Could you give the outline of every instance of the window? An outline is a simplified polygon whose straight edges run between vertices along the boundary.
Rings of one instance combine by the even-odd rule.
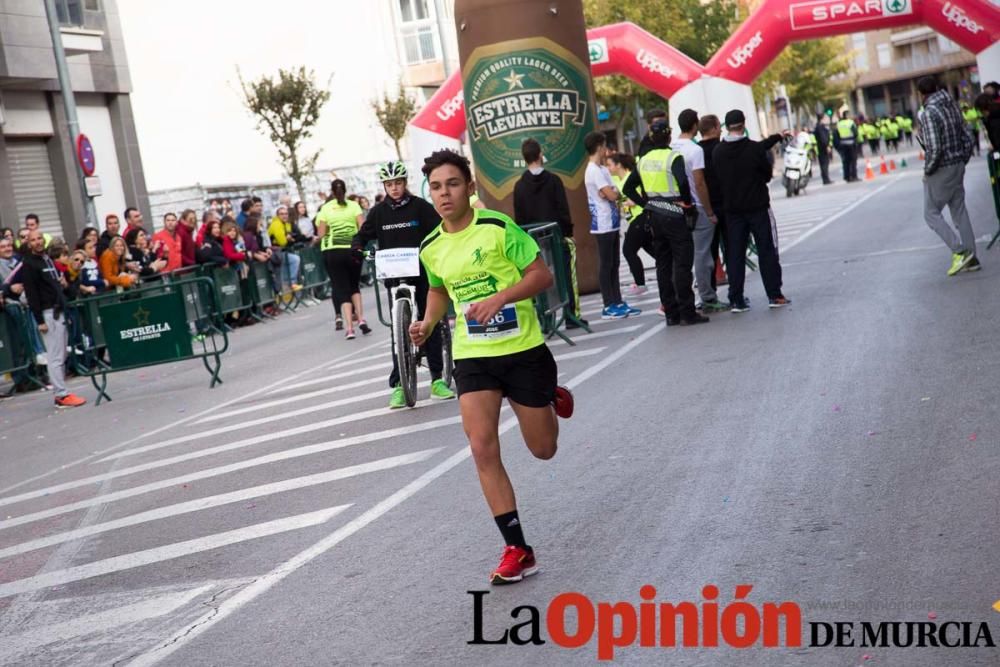
[[[410,65],[437,60],[438,58],[433,26],[428,25],[420,27],[405,28],[401,31],[406,61]]]
[[[55,0],[56,10],[59,23],[64,26],[80,26],[84,25],[83,14],[83,0]]]
[[[892,62],[891,45],[887,43],[881,43],[876,45],[878,64],[879,68],[887,68],[891,67]]]
[[[86,11],[93,11],[95,12],[100,11],[100,5],[99,0],[84,0],[84,7]]]
[[[960,51],[960,47],[953,41],[939,34],[937,38],[939,50],[941,54],[956,53]]]
[[[399,0],[400,12],[403,23],[426,20],[429,18],[427,7],[426,0]]]
[[[853,66],[856,72],[861,72],[868,71],[868,55],[866,39],[864,33],[855,33],[851,35],[851,46],[854,53],[853,60]]]

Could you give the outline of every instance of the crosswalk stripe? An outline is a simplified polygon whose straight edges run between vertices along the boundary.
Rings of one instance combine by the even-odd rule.
[[[308,487],[420,462],[426,460],[442,449],[432,448],[404,455],[386,458],[361,464],[251,487],[228,493],[213,495],[186,502],[178,503],[123,517],[119,519],[47,536],[0,550],[0,559],[74,540],[87,538],[97,534],[221,506]]]
[[[596,332],[588,334],[584,333],[578,336],[571,338],[576,344],[584,343],[614,335],[621,335],[632,332],[638,329],[642,325],[635,325],[633,326],[623,327],[607,331]],[[559,338],[558,340],[551,340],[547,342],[548,347],[553,347],[568,344]]]
[[[460,423],[461,417],[455,416],[422,423],[403,426],[383,431],[307,445],[221,466],[200,470],[175,477],[100,495],[40,511],[0,521],[0,530],[6,529],[93,506],[102,505],[152,492],[269,464],[343,448],[425,431]],[[165,460],[113,471],[82,480],[64,484],[40,494],[44,496],[68,488],[74,488],[143,471],[164,467],[181,461],[233,450],[257,443],[244,440],[204,450],[199,450]]]
[[[0,585],[0,598],[12,596],[152,564],[251,540],[322,524],[351,506],[347,504],[223,532],[212,535],[108,558],[83,565],[45,573]]]
[[[330,381],[360,375],[378,369],[392,368],[392,361],[375,364],[371,364],[365,368],[321,377],[281,386],[265,393],[265,395],[271,395],[284,392],[291,390],[299,389],[329,382]]]
[[[186,591],[170,593],[151,598],[135,604],[115,608],[62,622],[33,627],[29,630],[18,634],[5,636],[0,646],[0,661],[46,646],[100,632],[107,632],[112,629],[125,625],[133,624],[164,616],[182,607],[213,588],[213,584],[207,584]]]
[[[300,403],[306,400],[327,394],[340,392],[364,386],[379,381],[385,381],[386,377],[383,373],[379,375],[345,384],[335,384],[328,387],[283,398],[275,399],[264,399],[253,407],[241,408],[236,411],[230,410],[225,413],[230,415],[262,409],[290,403]]]
[[[388,389],[381,389],[377,391],[353,395],[348,397],[311,405],[299,409],[281,412],[280,415],[270,415],[240,422],[240,428],[245,428],[267,423],[273,421],[277,418],[288,419],[316,412],[321,412],[334,408],[361,402],[375,398],[384,397],[387,393]],[[271,408],[273,404],[263,403],[233,410],[229,410],[215,415],[210,415],[196,421],[195,424],[201,424],[225,419],[250,412],[261,412]],[[418,388],[430,387],[430,380],[416,383]]]
[[[641,300],[634,301],[629,305],[636,306],[655,303],[659,303],[659,295],[651,295]],[[598,307],[581,311],[583,316],[600,314],[603,310],[603,306],[598,306]]]

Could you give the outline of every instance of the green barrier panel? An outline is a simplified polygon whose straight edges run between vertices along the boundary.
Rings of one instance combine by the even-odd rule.
[[[14,335],[18,327],[6,312],[0,315],[0,374],[12,373],[25,369],[28,365],[21,363],[24,355],[18,354],[15,348]]]
[[[4,308],[0,309],[0,374],[22,373],[22,379],[32,383],[40,388],[44,388],[44,384],[33,368],[35,357],[32,341],[32,331],[36,326],[33,316],[27,308],[16,302],[8,302]]]
[[[998,219],[1000,223],[1000,151],[992,151],[987,153],[987,159],[988,171],[995,209]],[[987,247],[987,250],[991,249],[1000,239],[1000,230],[993,237]]]
[[[268,266],[262,262],[252,262],[250,266],[249,276],[247,281],[249,290],[250,301],[259,312],[262,307],[275,303],[275,294],[272,281],[272,276]]]
[[[240,277],[236,269],[232,267],[216,267],[211,270],[211,277],[219,294],[220,312],[224,315],[248,308],[249,304],[245,301],[241,288],[241,282]]]
[[[328,276],[324,266],[321,252],[317,247],[312,246],[302,248],[299,254],[301,261],[300,271],[302,275],[303,287],[309,289],[324,286],[328,284]]]
[[[142,286],[122,294],[112,292],[88,298],[71,304],[81,316],[85,331],[88,326],[95,339],[88,348],[106,347],[106,355],[96,354],[90,367],[77,364],[77,373],[90,378],[98,393],[97,406],[103,399],[112,400],[106,391],[108,374],[120,371],[190,359],[200,359],[211,375],[210,388],[220,384],[221,356],[228,348],[228,338],[225,331],[210,325],[211,317],[220,313],[219,295],[211,279],[203,277],[187,277],[157,285]]]
[[[571,345],[576,345],[571,339],[559,330],[567,316],[566,311],[568,306],[573,303],[573,287],[571,277],[567,272],[566,261],[564,255],[566,251],[562,234],[556,222],[527,225],[523,227],[539,244],[540,255],[554,277],[553,285],[535,297],[535,305],[543,332],[548,338],[557,335]]]

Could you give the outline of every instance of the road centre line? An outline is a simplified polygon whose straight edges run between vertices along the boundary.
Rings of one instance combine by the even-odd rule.
[[[827,218],[823,221],[804,233],[786,246],[780,249],[781,252],[787,252],[842,217],[846,215],[868,200],[882,192],[896,183],[905,176],[905,171],[881,186],[865,195],[837,213]]]
[[[470,447],[464,446],[447,459],[316,543],[257,579],[232,597],[222,601],[214,609],[190,623],[177,634],[155,647],[138,656],[129,664],[137,667],[156,664],[230,616],[279,583],[285,578],[360,530],[380,518],[446,473],[470,457]],[[609,367],[631,351],[662,330],[662,326],[654,325],[619,349],[569,381],[569,386],[579,386],[582,382]],[[498,430],[502,435],[517,425],[517,419],[512,417],[504,421]]]
[[[257,524],[250,526],[109,558],[78,566],[52,571],[0,585],[0,598],[17,595],[165,561],[250,540],[295,530],[320,524],[349,508],[351,504],[347,504]]]
[[[14,656],[45,646],[114,629],[120,626],[133,624],[164,616],[176,610],[212,589],[214,584],[207,584],[186,591],[170,593],[122,607],[117,607],[70,620],[41,626],[35,626],[22,633],[5,636],[0,646],[0,660],[6,660]],[[5,664],[17,664],[12,661]]]
[[[101,533],[239,502],[314,486],[378,471],[386,470],[424,461],[440,451],[440,447],[398,456],[385,458],[361,464],[246,488],[227,493],[214,495],[161,507],[106,522],[51,535],[0,549],[0,559],[14,556],[65,542],[84,539]]]
[[[216,404],[190,416],[179,419],[152,430],[145,432],[116,445],[102,449],[41,474],[30,477],[0,490],[0,495],[4,494],[53,475],[75,466],[92,461],[100,457],[121,449],[141,440],[178,427],[200,417],[265,392],[288,381],[296,379],[318,370],[315,366],[291,375],[232,399]],[[380,344],[376,342],[345,355],[350,356],[364,352]],[[322,364],[319,369],[326,368],[328,364]]]
[[[152,492],[269,464],[357,445],[364,444],[461,423],[459,415],[414,425],[408,425],[374,433],[337,439],[298,447],[212,468],[204,469],[174,477],[99,495],[67,504],[0,521],[0,530],[6,529],[90,507],[102,505]],[[131,474],[138,471],[158,468],[176,463],[178,459],[191,459],[204,455],[200,452],[192,452],[188,454],[127,469],[109,471],[97,479],[89,478],[86,483],[100,482],[123,476],[119,473]],[[230,450],[247,446],[243,440],[214,448],[209,454],[217,453],[221,450]]]

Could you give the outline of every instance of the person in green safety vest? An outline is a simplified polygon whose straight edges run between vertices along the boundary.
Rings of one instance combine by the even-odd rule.
[[[868,142],[872,158],[874,157],[879,153],[880,147],[880,134],[876,126],[870,121],[867,120],[862,124],[860,132],[863,140]]]
[[[893,151],[898,153],[898,147],[900,128],[894,118],[890,117],[887,120],[887,125],[889,136]]]
[[[846,182],[853,182],[858,180],[857,171],[857,151],[859,139],[858,128],[856,122],[848,116],[848,112],[844,111],[837,123],[833,133],[834,143],[841,157],[843,165],[843,177]]]
[[[973,148],[977,157],[980,153],[979,131],[980,123],[980,115],[977,109],[971,107],[963,101],[962,106],[962,114],[969,131],[973,139]]]
[[[692,269],[694,261],[694,242],[686,211],[693,211],[693,200],[681,153],[670,148],[671,132],[667,119],[656,119],[651,126],[649,135],[652,148],[640,158],[637,169],[628,176],[624,185],[624,193],[632,202],[642,203],[654,244],[659,294],[668,326],[701,324],[710,320],[695,310]]]
[[[907,112],[902,118],[901,129],[909,146],[913,146],[913,120],[911,112]]]
[[[624,238],[622,252],[634,281],[628,292],[633,295],[641,295],[647,291],[644,266],[638,253],[640,249],[654,258],[652,238],[650,237],[646,219],[643,215],[643,208],[622,194],[618,202],[626,221],[627,227]],[[624,184],[636,169],[637,165],[633,157],[626,153],[617,153],[608,157],[606,165],[612,176],[612,180],[619,193],[623,193]]]

